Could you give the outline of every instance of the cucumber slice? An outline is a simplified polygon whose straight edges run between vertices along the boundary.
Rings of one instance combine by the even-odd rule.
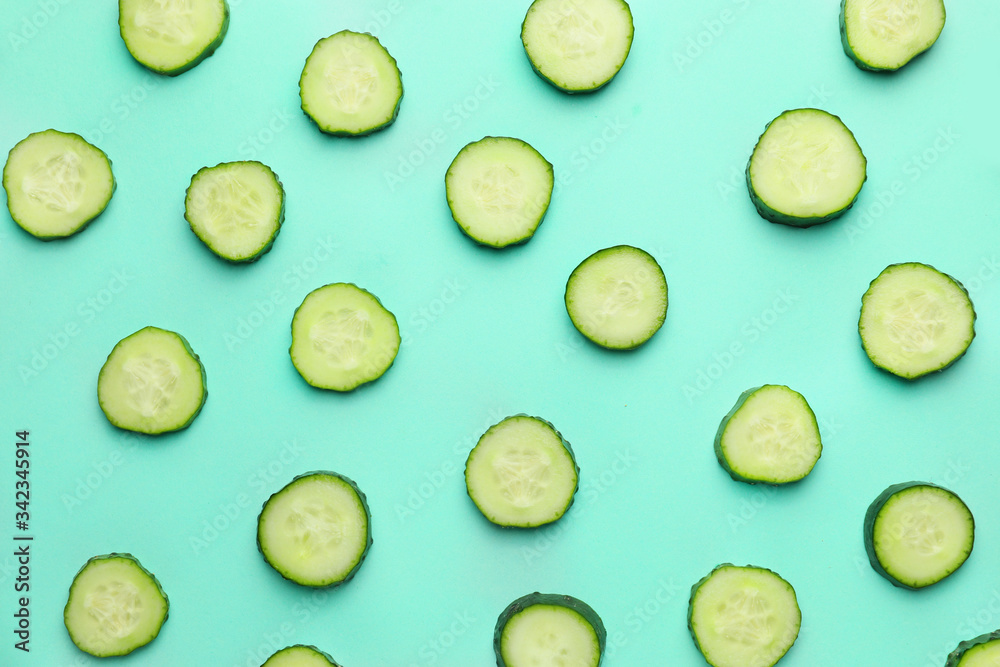
[[[290,355],[294,365],[302,377],[313,387],[338,391],[349,391],[384,374],[393,363],[401,342],[397,321],[393,314],[383,307],[379,299],[367,291],[349,283],[332,283],[316,289],[306,296],[293,317]]]
[[[135,557],[127,553],[111,553],[90,558],[73,578],[64,612],[64,622],[72,642],[83,651],[97,657],[119,656],[128,654],[155,639],[168,616],[169,604],[168,599],[156,577],[142,566]]]
[[[661,268],[653,257],[641,249],[625,245],[619,245],[595,252],[578,265],[568,279],[565,294],[565,302],[568,314],[577,330],[594,343],[609,349],[633,349],[648,341],[660,328],[664,322],[668,303],[666,279]]]
[[[783,385],[764,385],[744,391],[728,414],[722,420],[715,439],[715,451],[720,464],[734,480],[751,483],[784,484],[801,480],[811,471],[821,455],[822,447],[818,425],[814,414],[803,395]]]
[[[611,81],[624,64],[630,50],[634,32],[632,15],[628,4],[623,0],[534,0],[527,12],[522,24],[521,37],[526,54],[535,72],[550,84],[566,93],[582,93],[595,91]]]
[[[257,545],[266,562],[284,578],[304,586],[317,587],[337,586],[350,580],[361,566],[372,543],[371,517],[365,496],[351,479],[331,471],[314,471],[298,476],[266,501],[258,518]]]
[[[916,56],[930,48],[937,40],[944,27],[946,14],[943,0],[841,0],[840,29],[843,46],[846,53],[860,68],[873,71],[892,71],[900,68]]]
[[[890,265],[875,278],[863,296],[858,328],[864,350],[875,366],[903,378],[914,379],[948,367],[964,355],[975,336],[976,313],[967,291],[959,281],[929,265],[911,262]]]
[[[557,521],[571,506],[578,486],[579,470],[571,446],[550,423],[540,418],[519,414],[505,419],[487,430],[468,456],[465,473],[468,494],[485,517],[493,523],[505,527],[534,527]]]
[[[546,594],[535,592],[515,600],[500,614],[494,631],[494,647],[498,667],[598,667],[602,660],[606,644],[606,630],[599,615],[586,603],[569,595]]]
[[[784,579],[769,569],[752,566],[738,566],[725,563],[718,566],[693,586],[688,609],[688,625],[696,646],[709,664],[719,667],[769,667],[777,663],[795,643],[801,623],[801,614],[793,587]]]
[[[148,325],[118,342],[109,355],[99,374],[97,387],[100,406],[109,421],[118,428],[149,434],[156,434],[183,429],[191,424],[203,406],[207,395],[204,366],[185,338],[177,333]]]
[[[964,563],[973,549],[975,526],[972,514],[963,501],[954,493],[941,487],[926,482],[909,482],[890,486],[875,499],[867,510],[864,523],[864,541],[871,565],[877,572],[896,586],[911,589],[923,588],[938,582],[950,575]]]
[[[258,259],[270,249],[280,229],[284,215],[284,189],[277,176],[268,166],[256,161],[228,162],[200,169],[192,178],[185,198],[185,217],[194,233],[216,255],[231,262],[250,262]]]
[[[110,161],[105,153],[76,134],[50,129],[31,134],[12,148],[5,163],[2,182],[7,195],[7,206],[15,223],[32,235],[45,240],[65,237],[77,233],[104,211],[111,199],[116,187]]]
[[[852,133],[839,118],[823,110],[807,108],[785,111],[768,124],[755,147],[747,166],[746,175],[750,197],[759,214],[771,222],[800,227],[807,227],[826,222],[840,216],[853,205],[866,179],[866,159]]]
[[[273,654],[261,667],[340,667],[331,656],[311,645],[293,645],[280,650]]]
[[[454,219],[463,232],[478,243],[498,248],[525,242],[531,238],[547,211],[554,185],[553,167],[538,151],[522,140],[508,137],[486,137],[463,147],[451,163],[445,178],[447,200]]]
[[[174,76],[189,70],[211,55],[223,42],[229,23],[229,8],[226,0],[119,0],[119,27],[121,36],[127,48],[136,61],[154,72]]]
[[[343,136],[361,136],[385,128],[396,119],[403,94],[401,76],[395,60],[373,35],[344,30],[329,37],[319,40],[305,62],[299,83],[302,110],[324,133]]]
[[[954,651],[948,656],[945,667],[994,667],[1000,663],[1000,629],[994,632],[983,634],[973,639],[960,642]]]

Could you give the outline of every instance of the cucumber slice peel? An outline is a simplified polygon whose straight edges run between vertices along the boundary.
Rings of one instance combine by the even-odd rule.
[[[583,601],[568,595],[546,594],[535,592],[515,600],[500,614],[494,631],[494,648],[498,667],[557,667],[561,665],[572,665],[580,667],[598,667],[602,660],[606,645],[606,629],[599,615]]]
[[[842,0],[840,16],[840,32],[844,51],[860,69],[872,71],[896,71],[935,44],[944,27],[946,18],[944,0]]]
[[[176,76],[192,68],[214,53],[224,40],[229,24],[229,8],[226,0],[119,0],[119,28],[122,39],[135,60],[152,71],[171,76]]]
[[[944,667],[992,667],[1000,663],[1000,630],[983,634],[970,640],[966,640],[959,643],[955,650],[950,653]]]
[[[340,667],[331,656],[314,646],[298,644],[286,647],[274,653],[260,667]]]

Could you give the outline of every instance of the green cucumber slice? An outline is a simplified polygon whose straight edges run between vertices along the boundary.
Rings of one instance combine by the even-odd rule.
[[[249,262],[257,260],[270,249],[280,229],[284,215],[284,189],[277,176],[268,166],[256,161],[239,161],[219,164],[213,167],[204,167],[193,176],[185,197],[185,217],[194,233],[216,255],[231,262]]]
[[[97,657],[119,656],[128,654],[155,639],[168,616],[169,606],[168,599],[156,577],[142,566],[135,557],[127,553],[113,553],[94,557],[88,560],[73,579],[64,611],[64,622],[72,642],[83,651]]]
[[[185,338],[178,333],[151,326],[147,326],[118,342],[109,355],[99,374],[97,387],[100,406],[109,421],[118,428],[149,434],[157,434],[183,429],[192,423],[204,404],[207,395],[204,366]]]
[[[600,617],[590,606],[578,599],[567,595],[545,594],[535,592],[515,600],[500,614],[494,631],[494,648],[498,667],[598,667],[602,660],[606,644],[606,630]]]
[[[508,137],[486,137],[463,147],[451,163],[445,178],[447,200],[454,219],[463,232],[478,243],[498,248],[525,242],[531,238],[547,211],[554,185],[553,167],[538,151],[522,140]]]
[[[265,502],[258,518],[257,545],[266,562],[284,578],[304,586],[317,587],[338,586],[350,580],[361,566],[372,543],[371,517],[365,496],[352,480],[341,474],[329,471],[315,471],[299,475]]]
[[[838,117],[819,109],[806,108],[786,111],[770,122],[756,144],[747,166],[746,175],[750,197],[759,214],[771,222],[799,227],[807,227],[826,222],[840,216],[853,205],[866,179],[866,159],[852,133]]]
[[[873,501],[867,510],[864,523],[864,538],[866,550],[873,569],[896,586],[911,589],[923,588],[942,580],[958,569],[970,555],[973,548],[975,525],[972,513],[961,499],[950,490],[925,482],[908,482],[890,486]]]
[[[565,292],[565,304],[570,318],[577,330],[594,343],[609,349],[633,349],[648,341],[660,328],[664,322],[668,303],[667,284],[662,269],[650,254],[634,246],[620,245],[597,251],[581,262],[570,275]]]
[[[318,41],[305,63],[299,82],[302,110],[324,133],[345,136],[361,136],[385,128],[396,119],[403,94],[401,76],[395,60],[373,35],[344,30]]]
[[[632,15],[628,4],[623,0],[534,0],[527,12],[522,24],[521,37],[526,54],[535,72],[547,82],[566,93],[582,93],[595,91],[611,81],[624,64],[630,50],[634,32]]]
[[[897,376],[912,380],[949,367],[965,354],[975,335],[976,313],[967,291],[959,281],[929,265],[915,262],[891,264],[874,279],[863,296],[858,328],[864,350],[875,366]]]
[[[337,391],[348,391],[382,376],[393,363],[400,344],[400,334],[395,316],[383,307],[379,299],[367,291],[351,283],[334,283],[317,288],[307,295],[296,311],[292,321],[292,339],[290,354],[293,364],[303,378],[312,386]]]
[[[229,23],[229,8],[226,0],[119,0],[119,27],[121,36],[129,52],[140,64],[157,73],[174,76],[189,70],[214,53],[223,42]]]
[[[11,149],[4,167],[2,183],[7,195],[7,205],[13,221],[30,234],[44,240],[66,237],[79,232],[104,211],[111,199],[116,187],[110,161],[105,153],[76,134],[50,129],[30,134]]]
[[[948,655],[945,667],[994,667],[1000,663],[1000,630],[989,633],[983,634],[970,640],[961,641],[953,652]]]
[[[688,626],[697,647],[709,664],[718,667],[771,667],[783,657],[795,642],[801,623],[801,614],[793,587],[784,579],[769,569],[753,566],[738,566],[725,563],[718,566],[693,586],[689,603]]]
[[[485,517],[494,524],[506,527],[534,527],[551,523],[562,517],[572,504],[578,487],[579,471],[571,446],[550,423],[540,418],[520,414],[506,418],[486,431],[468,456],[465,473],[468,494]]]
[[[301,644],[287,647],[276,652],[260,667],[340,667],[331,656],[314,646]]]
[[[822,444],[816,418],[804,396],[784,385],[764,385],[744,391],[728,414],[722,420],[715,439],[715,451],[720,464],[734,480],[752,483],[783,484],[802,480],[812,469],[822,454]]]
[[[943,0],[841,0],[840,29],[843,46],[846,53],[860,68],[873,71],[893,71],[899,69],[915,57],[927,50],[936,42],[944,27],[946,15]]]

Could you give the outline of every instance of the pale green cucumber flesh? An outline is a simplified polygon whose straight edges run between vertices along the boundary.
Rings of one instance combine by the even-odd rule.
[[[943,0],[841,0],[840,29],[842,42],[845,52],[860,68],[873,71],[893,71],[899,69],[915,57],[927,50],[936,42],[945,24],[946,14]]]
[[[331,656],[314,646],[298,644],[286,647],[274,653],[260,667],[340,667]]]
[[[606,630],[600,617],[590,606],[579,599],[566,595],[536,593],[526,595],[511,603],[499,616],[494,632],[494,649],[498,667],[598,667],[602,660],[606,644]]]
[[[1000,662],[1000,630],[984,634],[969,640],[962,641],[948,657],[944,667],[996,667]]]
[[[226,0],[119,0],[119,30],[125,45],[137,62],[157,73],[174,76],[191,69],[213,53],[221,44],[227,31],[229,22],[229,8]]]

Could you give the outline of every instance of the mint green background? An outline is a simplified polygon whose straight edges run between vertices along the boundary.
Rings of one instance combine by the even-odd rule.
[[[688,589],[721,561],[772,567],[795,586],[804,615],[799,639],[781,665],[819,667],[853,664],[939,665],[959,641],[1000,627],[1000,514],[997,509],[1000,245],[996,4],[948,0],[948,24],[935,48],[893,76],[862,72],[841,51],[837,2],[731,0],[673,3],[632,0],[636,34],[629,60],[608,89],[575,98],[556,92],[531,71],[517,35],[527,4],[384,0],[345,3],[233,1],[229,35],[215,56],[175,79],[153,76],[132,60],[117,34],[115,3],[81,0],[19,0],[0,3],[0,145],[5,151],[29,133],[51,127],[83,134],[111,157],[119,186],[107,211],[78,237],[46,244],[2,223],[0,536],[13,537],[13,432],[29,428],[32,439],[32,653],[13,651],[13,558],[0,553],[0,664],[96,665],[71,644],[60,619],[68,585],[87,557],[129,550],[159,577],[171,600],[170,618],[156,642],[115,664],[256,666],[279,645],[314,642],[348,667],[492,665],[492,625],[507,603],[532,590],[567,593],[586,600],[602,615],[609,632],[608,666],[704,664],[685,628]],[[843,117],[869,159],[869,178],[854,209],[830,224],[800,231],[763,222],[747,198],[741,172],[763,126],[785,108],[819,106]],[[873,368],[860,348],[856,327],[860,296],[883,267],[899,260],[929,262],[967,284],[980,317],[969,354],[945,373],[908,384]],[[253,542],[260,503],[298,473],[320,468],[346,473],[367,493],[373,516],[374,546],[356,578],[341,588],[315,594],[281,579],[262,561]],[[577,503],[559,523],[537,531],[505,532],[486,523],[466,496],[461,473],[467,452],[487,426],[517,411],[551,420],[574,446],[582,471]],[[912,479],[934,480],[959,492],[977,517],[977,542],[970,560],[951,579],[920,593],[893,588],[866,564],[861,535],[863,511],[884,486]],[[443,190],[443,173],[460,147],[487,134],[526,139],[553,163],[559,183],[545,221],[529,244],[499,252],[474,246],[451,221]],[[312,390],[296,373],[287,355],[291,314],[311,288],[347,280],[373,291],[398,318],[405,341],[395,364],[381,380],[347,395]],[[130,437],[108,425],[96,402],[96,374],[117,340],[150,323],[183,333],[206,365],[210,397],[190,429],[157,439]],[[373,31],[399,62],[406,92],[397,122],[385,131],[356,141],[323,136],[298,109],[297,79],[314,41],[345,28]],[[711,452],[715,429],[742,390],[763,383],[786,383],[804,394],[820,419],[825,448],[818,466],[802,484],[773,491],[732,482]],[[561,304],[565,280],[577,263],[597,249],[619,243],[638,245],[658,257],[669,282],[670,306],[663,330],[635,353],[611,353],[588,344],[572,327]],[[184,189],[201,166],[250,157],[271,165],[287,188],[287,220],[271,252],[252,266],[229,266],[204,249],[182,219]],[[24,375],[35,354],[51,356],[37,375]],[[418,162],[398,184],[386,177]]]

